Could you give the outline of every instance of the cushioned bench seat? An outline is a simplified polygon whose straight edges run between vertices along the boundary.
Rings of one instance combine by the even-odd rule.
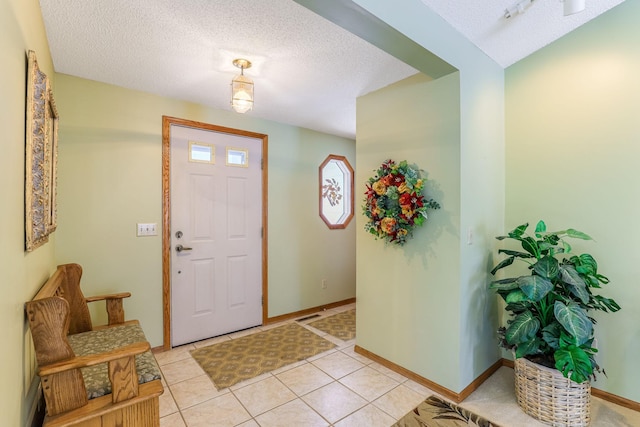
[[[83,356],[102,353],[135,343],[147,340],[138,322],[125,324],[121,326],[113,326],[103,329],[99,329],[67,336],[69,342],[76,356]],[[112,393],[111,384],[108,377],[108,371],[106,363],[81,369],[89,400]],[[152,353],[148,351],[134,357],[140,385],[161,378],[160,370]]]

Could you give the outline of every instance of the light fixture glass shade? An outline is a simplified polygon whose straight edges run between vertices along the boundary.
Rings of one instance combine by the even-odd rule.
[[[241,74],[235,77],[232,81],[232,108],[239,113],[246,113],[252,109],[254,100],[254,85],[251,79]]]
[[[585,0],[564,0],[564,16],[568,16],[576,13],[581,12],[585,9]]]

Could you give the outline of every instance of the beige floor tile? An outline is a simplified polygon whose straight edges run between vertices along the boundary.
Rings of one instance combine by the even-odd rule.
[[[338,346],[338,350],[342,350],[356,346],[355,345],[356,340],[355,338],[350,340],[344,341]]]
[[[270,372],[273,376],[277,376],[277,375],[287,371],[298,367],[310,363],[306,360],[301,360],[288,365],[286,365]]]
[[[340,379],[339,382],[346,386],[371,402],[398,386],[398,382],[379,372],[367,366],[359,370]]]
[[[425,400],[419,393],[403,385],[398,386],[374,401],[373,404],[378,408],[390,415],[396,420],[401,418],[419,404]]]
[[[193,359],[190,357],[186,359],[161,366],[161,370],[166,382],[169,386],[185,380],[200,376],[205,374],[199,364]]]
[[[313,361],[313,364],[334,378],[339,379],[364,367],[365,365],[341,352],[335,352]]]
[[[184,427],[186,426],[180,413],[176,411],[176,413],[160,418],[160,427]]]
[[[640,426],[640,412],[616,405],[598,398],[592,398],[592,426],[602,427],[627,426]]]
[[[189,358],[191,357],[189,352],[195,348],[193,345],[189,344],[183,346],[177,347],[167,351],[154,352],[154,356],[160,367],[164,365]]]
[[[186,427],[215,426],[244,427],[291,426],[301,427],[333,425],[337,427],[387,427],[429,396],[438,394],[428,388],[354,352],[354,341],[340,342],[339,346],[331,350],[219,391],[189,354],[190,350],[230,339],[225,336],[177,348],[168,352],[154,353],[163,372],[164,394],[160,396],[161,427]],[[513,370],[503,366],[459,405],[506,427],[545,427],[545,425],[525,414],[515,402]],[[593,397],[591,427],[640,427],[640,413]],[[291,323],[287,321],[241,332],[237,336]],[[324,317],[344,310],[333,309],[322,312]],[[296,398],[294,392],[303,397]]]
[[[182,411],[182,413],[188,427],[232,427],[250,420],[251,416],[244,408],[240,402],[230,393],[228,393],[210,400]]]
[[[369,404],[363,408],[334,424],[335,427],[389,427],[397,421],[384,412],[373,405]]]
[[[422,395],[425,399],[429,396],[431,395],[435,395],[436,393],[432,390],[414,381],[409,379],[409,380],[403,383],[403,385],[417,392]]]
[[[217,391],[210,378],[206,374],[177,383],[170,387],[172,393],[175,401],[180,410],[193,406],[213,398],[229,392],[229,390]]]
[[[312,362],[319,359],[334,353],[338,351],[337,350],[335,347],[326,351],[313,356],[306,359],[308,362]]]
[[[276,377],[297,395],[301,396],[319,388],[332,382],[334,379],[313,365],[308,363],[276,375]]]
[[[167,388],[164,392],[159,398],[159,411],[160,417],[162,417],[178,412],[178,408],[175,402],[171,393]]]
[[[349,415],[367,404],[365,400],[349,389],[337,382],[333,382],[302,397],[303,400],[317,412],[331,423],[333,423]]]
[[[376,362],[369,364],[368,366],[383,374],[400,383],[404,383],[408,379],[400,374]]]
[[[345,344],[346,343],[342,340],[338,338],[328,334],[327,334],[323,336],[322,337],[326,340],[331,342],[334,344],[339,348]]]
[[[290,390],[275,377],[271,377],[266,379],[239,389],[233,392],[239,400],[249,412],[254,417],[292,400],[296,398],[295,394]]]
[[[296,399],[263,414],[257,417],[256,420],[261,427],[290,427],[294,426],[315,427],[326,427],[330,424],[300,399]]]
[[[247,386],[264,380],[274,376],[270,373],[272,372],[268,372],[258,376],[239,382],[228,388],[233,391],[238,390]]]
[[[368,365],[375,362],[372,361],[374,360],[369,359],[366,357],[362,355],[355,352],[355,345],[352,345],[340,350],[342,351],[342,352],[360,362],[364,364],[364,365]]]

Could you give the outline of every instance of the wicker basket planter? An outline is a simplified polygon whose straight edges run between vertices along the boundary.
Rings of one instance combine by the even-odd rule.
[[[564,377],[559,371],[539,365],[524,358],[517,358],[515,362],[515,389],[517,401],[524,412],[544,423],[556,427],[585,427],[589,425],[591,418],[591,387],[589,381],[579,384]]]

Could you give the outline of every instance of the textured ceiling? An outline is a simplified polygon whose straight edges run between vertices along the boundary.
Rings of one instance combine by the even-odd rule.
[[[458,1],[444,0],[421,0],[424,4],[442,17],[496,62],[505,68],[552,42],[624,1],[622,0],[586,0],[585,11],[567,16],[563,15],[563,4],[561,0],[492,0],[462,0]],[[513,7],[520,3],[524,4],[524,13],[518,14],[510,18],[505,18],[505,9]]]
[[[291,0],[106,0],[40,0],[41,8],[56,72],[62,73],[201,104],[218,109],[230,110],[230,81],[238,71],[232,64],[232,60],[240,57],[249,59],[254,65],[244,73],[255,81],[255,108],[248,115],[348,137],[355,138],[355,101],[357,97],[415,74],[416,70]],[[622,0],[587,0],[587,11],[570,17],[562,17],[562,4],[557,0],[536,0],[524,14],[506,20],[503,10],[516,2],[501,0],[422,0],[425,5],[435,11],[501,65],[508,66],[620,2]]]

